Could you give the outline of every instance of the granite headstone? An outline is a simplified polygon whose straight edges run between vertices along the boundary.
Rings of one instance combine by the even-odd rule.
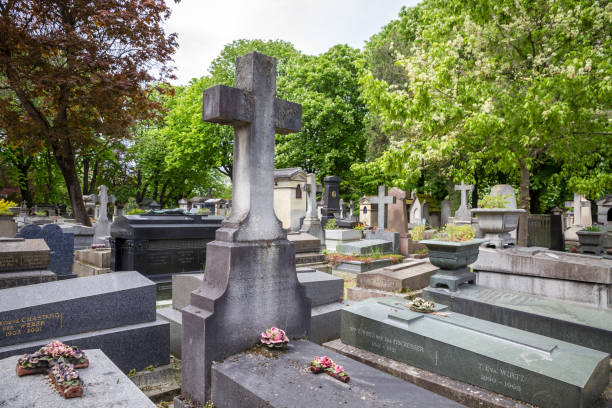
[[[45,224],[42,228],[37,225],[31,224],[23,227],[19,233],[18,237],[29,239],[42,238],[48,246],[50,250],[50,258],[49,269],[57,274],[58,280],[72,278],[77,277],[72,273],[72,269],[74,258],[74,234],[69,232],[65,232],[56,224]]]

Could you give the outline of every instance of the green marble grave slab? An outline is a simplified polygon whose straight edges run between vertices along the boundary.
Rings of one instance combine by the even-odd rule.
[[[474,285],[462,285],[457,292],[453,292],[440,288],[426,288],[423,292],[423,297],[449,306],[452,311],[539,334],[612,354],[612,310],[599,308],[566,301],[505,290]]]
[[[409,311],[406,300],[401,298],[370,299],[351,305],[342,311],[341,339],[344,343],[509,396],[542,407],[587,407],[592,405],[608,384],[610,373],[608,354],[569,343],[453,312],[443,305],[437,305],[435,314],[423,314]]]

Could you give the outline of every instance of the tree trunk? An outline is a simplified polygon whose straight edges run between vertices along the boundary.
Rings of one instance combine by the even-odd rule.
[[[99,160],[95,158],[94,165],[94,166],[91,179],[89,183],[89,194],[92,194],[96,192],[97,178],[97,176],[99,168]]]
[[[83,184],[82,193],[83,195],[87,195],[89,190],[88,184],[89,172],[89,166],[90,158],[85,156],[83,158]]]
[[[478,208],[478,196],[479,180],[478,175],[476,172],[474,175],[474,189],[471,194],[471,207],[474,208]]]
[[[74,151],[69,140],[64,139],[53,143],[53,154],[64,178],[68,192],[74,217],[76,221],[88,226],[92,226],[86,211],[76,170]]]
[[[517,245],[520,246],[526,247],[528,243],[528,217],[530,206],[530,196],[529,192],[530,182],[530,172],[524,160],[520,160],[520,194],[519,207],[527,212],[520,214]]]

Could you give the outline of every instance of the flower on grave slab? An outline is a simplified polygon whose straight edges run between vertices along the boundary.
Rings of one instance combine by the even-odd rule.
[[[435,303],[432,301],[425,301],[422,297],[417,297],[408,303],[410,310],[417,312],[426,313],[430,313],[435,311]]]
[[[343,366],[339,365],[334,365],[333,370],[333,372],[337,375],[345,375],[344,368]]]
[[[336,379],[345,383],[349,381],[350,377],[348,375],[345,371],[343,366],[334,363],[332,367],[328,368],[326,371],[327,374],[335,378]]]
[[[326,356],[315,356],[310,365],[310,369],[313,373],[318,374],[326,371],[330,369],[334,366],[334,362],[330,358]]]
[[[265,345],[270,348],[283,348],[289,343],[289,339],[286,335],[285,331],[276,327],[272,327],[261,333],[261,343]]]

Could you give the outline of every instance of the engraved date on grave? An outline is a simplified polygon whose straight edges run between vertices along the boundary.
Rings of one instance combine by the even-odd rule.
[[[518,392],[522,392],[521,384],[526,382],[525,375],[517,373],[505,368],[499,367],[494,367],[484,363],[478,363],[478,368],[480,372],[480,377],[481,381],[492,384],[497,384],[514,391]]]
[[[44,328],[49,326],[50,323],[57,322],[61,328],[63,324],[62,317],[63,319],[62,313],[56,312],[58,313],[49,313],[45,314],[22,316],[24,317],[13,319],[0,321],[0,329],[3,337],[9,337],[43,332]]]

